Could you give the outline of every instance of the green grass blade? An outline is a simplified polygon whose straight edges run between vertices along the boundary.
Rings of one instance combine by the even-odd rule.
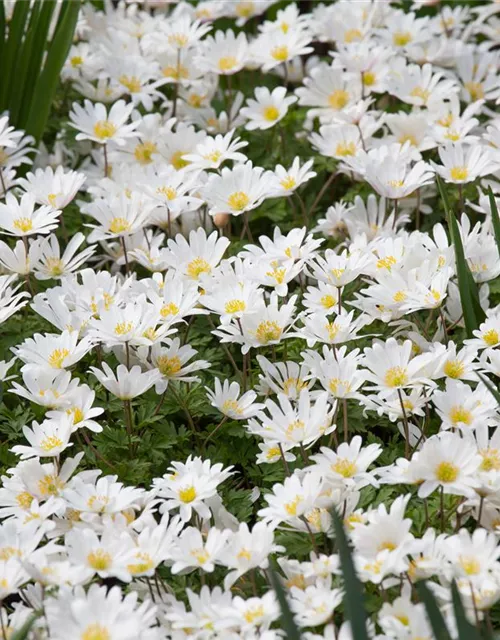
[[[492,224],[497,247],[500,254],[500,218],[497,207],[495,198],[492,190],[490,185],[488,188],[488,195],[490,204],[492,220]]]
[[[6,42],[4,42],[2,58],[0,64],[0,75],[1,79],[0,86],[0,111],[8,108],[11,83],[16,80],[14,71],[16,58],[22,49],[23,35],[26,21],[30,11],[30,1],[24,2],[16,2],[11,20],[9,24],[9,34]]]
[[[449,632],[447,628],[442,614],[439,608],[435,597],[424,582],[419,582],[415,585],[419,598],[423,603],[432,628],[435,640],[451,640]]]
[[[39,141],[46,125],[55,91],[59,82],[60,72],[70,49],[72,42],[80,7],[80,0],[64,0],[55,34],[49,48],[42,73],[39,76],[35,88],[31,107],[26,125],[26,131],[35,137]]]
[[[344,602],[346,617],[350,622],[353,640],[368,640],[366,610],[364,604],[364,596],[362,584],[358,578],[355,570],[351,552],[348,545],[347,539],[342,522],[337,512],[333,509],[332,514],[337,545],[339,553],[345,588]]]
[[[56,6],[56,0],[44,0],[40,13],[35,34],[25,80],[19,112],[19,122],[25,124],[29,113],[37,78],[40,74],[43,57],[47,47],[47,39],[53,13]]]
[[[0,4],[0,71],[2,67],[1,59],[3,59],[3,55],[4,45],[6,37],[6,33],[5,10],[4,3],[3,0]]]
[[[23,44],[19,51],[15,65],[15,72],[12,78],[11,87],[8,96],[10,121],[18,124],[18,115],[20,104],[22,97],[36,32],[37,31],[40,11],[44,0],[39,0],[33,6],[30,16]]]
[[[446,213],[449,228],[451,237],[455,250],[455,254],[458,285],[466,330],[468,337],[473,337],[473,330],[477,329],[485,317],[484,311],[482,310],[479,299],[479,290],[473,278],[467,263],[457,220],[450,207],[449,202],[445,188],[441,178],[437,175],[437,182]]]
[[[280,606],[282,627],[286,634],[286,638],[289,640],[301,640],[301,634],[295,622],[291,611],[283,588],[270,559],[269,568],[269,573],[272,585],[277,597]]]
[[[458,640],[481,640],[481,637],[476,629],[467,619],[457,586],[455,581],[453,581],[451,586],[453,607],[457,625],[458,636]]]
[[[32,614],[27,620],[21,628],[16,631],[9,636],[9,640],[26,640],[38,616],[37,614]]]
[[[500,406],[500,393],[486,376],[480,373],[478,373],[478,375],[481,380],[486,387],[494,397],[496,400],[499,406]]]

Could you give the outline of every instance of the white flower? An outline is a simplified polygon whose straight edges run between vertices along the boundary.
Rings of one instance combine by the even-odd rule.
[[[247,130],[252,130],[259,129],[263,130],[271,128],[286,116],[289,106],[297,101],[295,96],[286,97],[286,87],[277,87],[271,93],[267,87],[257,87],[255,90],[255,99],[247,99],[247,106],[242,108],[240,113],[248,119],[248,121],[245,126]]]

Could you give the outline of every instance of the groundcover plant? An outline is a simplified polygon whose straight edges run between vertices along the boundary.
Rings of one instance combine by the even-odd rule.
[[[6,2],[1,12],[0,95],[11,106],[0,115],[0,466],[0,638],[13,640],[244,639],[411,640],[492,638],[500,623],[500,219],[497,206],[500,202],[500,3],[480,2],[345,0],[326,2],[211,0],[196,2],[82,2],[77,21],[65,2],[58,23],[54,3],[39,2],[28,20],[29,2]],[[31,83],[28,63],[35,54],[55,65],[67,34],[68,48],[45,128],[37,106],[35,127],[15,82]],[[46,59],[37,47],[47,41]]]

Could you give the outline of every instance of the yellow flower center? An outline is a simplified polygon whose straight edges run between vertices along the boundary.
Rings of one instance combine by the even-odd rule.
[[[408,382],[408,378],[406,368],[396,366],[388,369],[385,375],[384,380],[386,386],[391,387],[402,387]]]
[[[139,79],[135,76],[120,75],[119,79],[119,83],[126,87],[130,93],[138,93],[141,89],[141,83]]]
[[[473,81],[465,83],[465,87],[469,93],[473,101],[479,100],[484,98],[484,89],[482,83]]]
[[[344,42],[346,43],[350,43],[356,41],[358,41],[362,39],[362,33],[359,29],[354,28],[347,30],[344,34]]]
[[[467,575],[476,575],[480,573],[481,569],[481,564],[477,559],[473,557],[463,556],[459,556],[459,563],[461,567]]]
[[[56,475],[46,474],[42,479],[38,481],[38,486],[39,490],[42,495],[58,495],[61,489],[64,488],[64,482]]]
[[[150,141],[145,141],[145,142],[137,144],[134,151],[134,156],[137,161],[140,165],[147,165],[151,163],[153,154],[157,153],[157,145]]]
[[[142,574],[147,572],[154,568],[155,565],[153,560],[149,554],[144,552],[138,552],[135,557],[139,561],[132,564],[127,565],[127,569],[131,575],[135,575]]]
[[[373,72],[369,71],[367,71],[362,74],[362,80],[364,85],[369,87],[374,85],[376,81],[376,76]]]
[[[290,395],[291,391],[299,392],[302,389],[306,387],[306,383],[298,378],[289,378],[283,382],[283,390],[286,395]]]
[[[72,415],[73,417],[73,423],[76,424],[80,423],[84,418],[84,414],[82,410],[78,407],[74,407],[72,408],[66,410],[66,411],[68,415]]]
[[[408,134],[403,134],[398,140],[398,142],[402,145],[408,142],[413,146],[417,146],[417,141],[414,135]]]
[[[292,587],[296,587],[302,590],[306,589],[306,583],[305,576],[302,574],[298,574],[294,576],[293,576],[286,581],[285,584],[288,589],[291,589]]]
[[[248,18],[252,16],[254,12],[254,2],[251,0],[245,0],[240,2],[239,2],[235,8],[235,12],[237,16],[244,18]]]
[[[297,419],[289,424],[285,432],[289,435],[293,435],[293,432],[297,430],[303,429],[305,427],[305,423],[301,420]]]
[[[231,194],[228,198],[228,204],[230,208],[236,211],[242,211],[246,208],[250,201],[249,197],[246,193],[242,191],[238,191]]]
[[[219,70],[223,72],[227,72],[231,70],[237,65],[237,61],[236,57],[232,56],[226,56],[219,59],[218,64]]]
[[[282,329],[276,321],[264,321],[259,324],[255,333],[256,338],[260,344],[267,344],[273,341],[277,341],[281,338]]]
[[[403,47],[412,41],[412,35],[410,32],[406,31],[404,32],[397,32],[393,34],[393,43],[394,45],[399,47]]]
[[[62,349],[57,349],[52,352],[49,357],[48,360],[49,365],[54,368],[59,369],[63,368],[63,364],[66,357],[70,354],[69,350],[65,348],[60,348]]]
[[[243,412],[238,403],[236,400],[229,399],[225,401],[224,402],[222,406],[222,412],[225,413],[230,413],[228,412],[234,413],[240,416]]]
[[[181,64],[177,65],[168,65],[162,68],[162,73],[164,77],[170,78],[176,80],[185,79],[189,79],[189,72],[188,68]]]
[[[481,471],[500,471],[500,452],[498,449],[488,448],[489,449],[480,450],[479,452],[482,457],[482,461],[480,467]]]
[[[237,553],[237,558],[240,559],[244,559],[248,561],[251,559],[251,553],[246,548],[242,548],[238,554]]]
[[[280,181],[280,185],[286,190],[290,190],[294,188],[296,185],[296,180],[293,176],[288,176],[286,177]]]
[[[133,327],[134,327],[133,323],[129,321],[130,322],[121,322],[116,324],[114,329],[114,333],[117,335],[123,335],[127,334],[132,331]]]
[[[354,476],[357,471],[357,467],[355,462],[348,459],[337,459],[335,463],[331,465],[331,470],[345,478],[350,478]]]
[[[394,256],[390,255],[385,257],[378,260],[376,264],[377,269],[381,269],[384,268],[388,270],[389,271],[391,271],[392,266],[396,264],[397,262],[396,258]]]
[[[345,271],[345,269],[341,268],[335,268],[330,270],[335,279],[339,280]]]
[[[177,192],[175,188],[163,186],[156,189],[156,193],[161,194],[166,197],[169,201],[171,201],[175,199],[177,195]]]
[[[117,127],[111,122],[107,120],[97,121],[94,126],[93,131],[95,136],[100,140],[106,140],[112,137],[117,131]]]
[[[22,554],[19,549],[11,546],[8,546],[0,548],[0,561],[6,561],[14,557],[22,558]]]
[[[455,166],[450,169],[450,175],[453,180],[460,180],[458,181],[466,180],[468,176],[468,169],[464,166]]]
[[[97,623],[93,623],[87,627],[81,636],[81,640],[111,640],[111,635],[107,629],[107,628]]]
[[[455,142],[459,140],[460,138],[460,134],[457,132],[453,130],[451,130],[444,135],[444,138]]]
[[[196,279],[203,273],[210,273],[212,269],[209,263],[205,259],[198,257],[193,260],[188,264],[187,269],[187,274],[191,279]]]
[[[400,188],[404,186],[404,181],[402,180],[394,180],[396,179],[387,181],[387,184],[393,188]]]
[[[64,272],[64,265],[63,261],[59,258],[53,257],[46,257],[46,265],[48,269],[52,276],[56,277],[62,275]]]
[[[201,565],[205,564],[210,557],[209,553],[203,548],[196,548],[198,549],[194,549],[189,553],[195,558],[197,562]]]
[[[279,110],[276,106],[272,105],[265,107],[263,111],[263,116],[265,120],[270,121],[276,121],[280,114]]]
[[[44,452],[49,452],[57,448],[62,447],[63,443],[61,439],[56,436],[46,436],[40,443],[40,447]]]
[[[458,478],[459,474],[459,467],[450,462],[444,461],[437,465],[435,472],[435,476],[438,481],[445,484],[454,482]]]
[[[220,159],[222,155],[221,151],[217,150],[203,156],[204,159],[214,163],[217,163]]]
[[[452,407],[449,413],[450,420],[453,424],[462,423],[470,425],[473,419],[473,414],[462,406],[458,405]]]
[[[21,217],[13,220],[13,227],[19,231],[26,233],[33,229],[33,223],[31,219],[26,217]]]
[[[235,300],[228,301],[225,305],[225,312],[229,314],[233,314],[245,311],[246,307],[246,303],[240,299],[233,299]]]
[[[178,314],[180,310],[178,306],[175,303],[171,302],[162,306],[161,310],[160,311],[160,315],[164,318],[170,315],[176,315]]]
[[[348,91],[341,89],[337,89],[330,94],[328,98],[328,102],[331,107],[336,110],[340,110],[344,108],[348,104],[349,100],[349,95]]]
[[[393,298],[394,302],[398,302],[399,303],[403,302],[407,299],[407,295],[404,291],[400,290],[393,295]]]
[[[183,159],[183,156],[188,152],[183,150],[178,150],[171,156],[170,161],[171,165],[177,170],[184,168],[190,164],[187,160]]]
[[[34,498],[31,494],[25,491],[26,492],[22,492],[16,496],[16,501],[21,508],[24,509],[29,509],[31,505]]]
[[[91,495],[87,501],[87,506],[91,509],[98,512],[102,513],[105,509],[109,502],[109,498],[104,495]]]
[[[107,552],[102,549],[98,549],[88,554],[87,559],[88,563],[94,570],[99,571],[104,571],[108,569],[111,565],[112,561],[112,556]]]
[[[271,56],[277,61],[282,62],[286,61],[289,57],[289,51],[287,46],[286,45],[282,45],[280,46],[274,47],[271,51]]]
[[[421,87],[417,86],[410,92],[410,96],[420,98],[424,103],[425,104],[430,96],[430,92],[427,90]]]
[[[263,605],[259,605],[248,610],[244,613],[244,617],[247,623],[252,624],[257,620],[261,619],[265,614]]]
[[[333,308],[337,302],[337,301],[334,296],[330,294],[325,294],[327,295],[322,296],[320,300],[321,305],[325,308],[328,309]]]
[[[75,68],[83,64],[83,59],[82,57],[77,55],[78,56],[73,56],[70,58],[70,62],[71,66]]]
[[[189,41],[189,39],[187,35],[179,32],[180,33],[174,33],[169,35],[168,37],[168,41],[170,44],[178,47],[181,48],[187,45]]]
[[[384,541],[377,547],[378,552],[379,552],[386,550],[393,551],[398,547],[391,541]]]
[[[351,141],[352,142],[348,142],[338,143],[335,150],[335,155],[344,157],[345,156],[351,156],[355,155],[356,151],[356,147],[355,143]]]
[[[330,322],[325,325],[325,328],[328,335],[328,339],[331,341],[335,340],[340,328],[335,322]]]
[[[448,360],[445,364],[443,368],[445,375],[451,378],[456,379],[461,378],[465,370],[464,364],[460,360],[456,359],[454,360]]]
[[[277,284],[282,284],[284,281],[286,274],[286,269],[284,268],[279,268],[271,271],[266,272],[266,276],[271,278],[275,280]]]
[[[299,503],[302,501],[302,497],[298,495],[292,501],[285,504],[284,507],[287,514],[291,516],[296,516]]]
[[[486,345],[489,346],[494,346],[500,341],[500,337],[499,332],[494,329],[490,329],[483,333],[482,338]]]
[[[122,217],[114,217],[111,221],[109,225],[109,232],[117,234],[129,231],[131,227],[130,222],[126,218]]]
[[[169,356],[160,356],[157,361],[157,366],[160,371],[162,375],[168,377],[173,376],[179,372],[182,367],[181,359],[177,356],[167,357]]]
[[[192,502],[196,499],[197,495],[196,488],[195,490],[194,486],[189,486],[179,491],[179,498],[182,502],[187,504]]]

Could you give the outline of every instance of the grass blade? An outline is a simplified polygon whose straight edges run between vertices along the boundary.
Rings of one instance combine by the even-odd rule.
[[[269,572],[272,585],[277,597],[280,606],[282,627],[286,634],[286,638],[289,640],[301,640],[301,635],[299,629],[296,624],[288,603],[284,590],[280,582],[270,558],[269,568]]]
[[[366,610],[364,604],[364,596],[362,584],[358,578],[355,570],[351,552],[348,545],[347,539],[342,522],[337,512],[333,509],[332,514],[337,545],[339,553],[345,588],[344,602],[346,615],[346,619],[350,620],[352,636],[354,640],[368,640]]]
[[[52,17],[56,4],[56,0],[44,0],[40,13],[35,34],[27,71],[19,113],[19,121],[25,123],[28,116],[37,79],[40,74],[43,57],[47,47],[47,40]]]
[[[497,207],[495,198],[492,190],[490,185],[488,188],[488,195],[490,204],[492,220],[492,224],[497,247],[500,254],[500,218]]]
[[[9,640],[26,640],[38,616],[37,614],[32,614],[27,620],[22,627],[15,631],[9,636]]]
[[[495,387],[492,383],[484,374],[480,373],[478,373],[478,375],[481,380],[486,387],[494,397],[496,400],[499,406],[500,406],[500,392]]]
[[[423,603],[433,631],[434,636],[436,640],[451,640],[449,632],[447,628],[442,614],[439,608],[435,597],[424,582],[419,582],[415,585],[419,598]]]
[[[6,42],[4,43],[0,65],[0,76],[2,80],[0,84],[0,111],[8,109],[11,84],[15,79],[15,75],[14,71],[16,58],[19,54],[22,47],[24,27],[30,10],[30,2],[16,2],[11,20],[9,24],[9,34]]]
[[[453,607],[457,626],[458,636],[458,640],[481,640],[481,637],[475,627],[467,619],[457,586],[455,581],[453,581],[451,586]]]
[[[25,130],[39,141],[45,127],[49,114],[54,94],[58,84],[61,70],[71,46],[80,8],[80,0],[64,0],[55,33],[48,51],[43,70],[37,80]]]
[[[446,213],[452,242],[454,246],[455,254],[459,293],[462,307],[466,331],[469,338],[473,336],[473,330],[477,329],[482,321],[484,321],[485,315],[480,304],[478,287],[473,278],[466,259],[462,241],[457,220],[450,207],[448,197],[441,178],[437,175],[437,182]]]

